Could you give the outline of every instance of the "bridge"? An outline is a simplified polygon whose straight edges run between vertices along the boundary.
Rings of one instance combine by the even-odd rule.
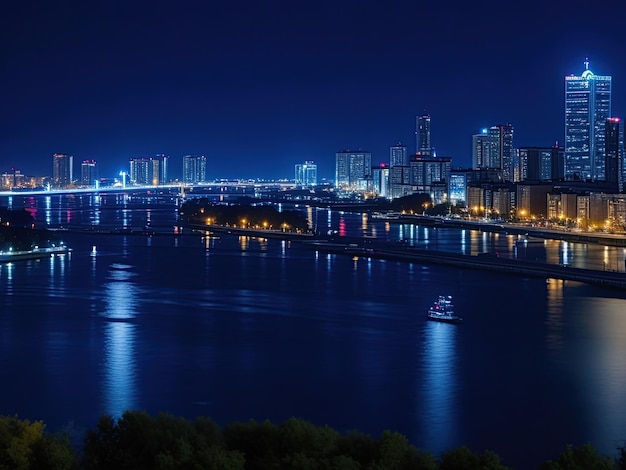
[[[191,191],[198,190],[208,190],[225,189],[229,191],[246,190],[257,191],[273,189],[294,189],[295,183],[276,182],[246,181],[223,180],[209,183],[183,183],[179,182],[167,184],[153,185],[117,185],[101,187],[46,188],[28,189],[15,189],[4,191],[0,191],[0,197],[23,196],[53,195],[76,194],[122,193],[157,191],[165,190],[170,191],[175,191],[182,196]]]

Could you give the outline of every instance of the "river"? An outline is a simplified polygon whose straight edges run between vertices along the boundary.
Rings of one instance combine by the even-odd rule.
[[[474,451],[493,450],[513,469],[531,468],[561,452],[567,444],[591,443],[611,457],[626,437],[626,292],[573,282],[535,279],[478,271],[317,253],[296,242],[175,231],[177,199],[135,198],[120,196],[48,196],[0,201],[2,205],[31,210],[39,224],[51,226],[157,227],[159,235],[68,233],[62,236],[73,251],[67,255],[0,265],[0,366],[8,384],[0,390],[0,413],[46,422],[50,431],[70,424],[79,430],[94,426],[101,413],[119,416],[126,408],[169,413],[186,417],[209,416],[220,424],[249,419],[281,421],[294,416],[343,431],[358,429],[376,436],[386,429],[403,433],[416,446],[436,454],[464,444]],[[355,214],[304,208],[312,224],[348,236],[366,235],[393,241],[406,239],[417,246],[468,253],[497,250],[504,256],[534,258],[586,267],[608,262],[623,266],[623,249],[551,241],[521,240],[517,237],[454,229],[446,230],[389,224]],[[438,293],[452,294],[463,325],[426,322],[425,311]]]

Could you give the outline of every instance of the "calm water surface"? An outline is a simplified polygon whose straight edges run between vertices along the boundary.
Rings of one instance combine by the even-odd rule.
[[[268,419],[277,422],[295,416],[344,431],[355,428],[378,436],[385,428],[404,433],[414,445],[436,453],[465,444],[475,451],[493,449],[507,464],[524,470],[558,454],[567,443],[578,445],[589,441],[610,456],[626,437],[626,293],[578,283],[525,278],[468,270],[320,254],[297,243],[234,237],[68,234],[65,238],[73,253],[42,260],[0,265],[0,366],[9,386],[0,389],[0,413],[44,420],[52,431],[72,421],[78,427],[92,427],[102,412],[118,416],[126,409],[144,409],[152,413],[163,411],[187,417],[208,415],[222,425],[235,420]],[[509,256],[523,257],[524,243],[503,235],[418,228],[366,221],[359,215],[309,211],[312,222],[350,235],[371,235],[392,240],[407,239],[419,246],[470,252],[496,250]],[[176,211],[165,202],[132,206],[122,199],[99,200],[100,210],[91,201],[65,197],[54,200],[11,201],[30,208],[51,226],[80,224],[140,227],[147,222],[173,233]],[[602,264],[605,247],[533,241],[525,247],[537,259]],[[457,310],[466,320],[461,326],[425,322],[425,310],[439,292],[453,294]],[[607,249],[617,268],[624,261],[622,250]]]

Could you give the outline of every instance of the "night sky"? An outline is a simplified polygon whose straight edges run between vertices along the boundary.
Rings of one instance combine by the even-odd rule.
[[[13,2],[2,10],[0,77],[2,120],[0,127],[0,173],[15,168],[30,176],[51,175],[53,152],[71,153],[77,161],[97,159],[101,176],[112,176],[128,168],[128,159],[164,153],[171,156],[171,177],[182,176],[182,155],[201,154],[208,158],[208,178],[293,178],[293,165],[311,159],[318,164],[318,177],[334,178],[334,153],[345,148],[371,150],[374,162],[389,161],[389,146],[401,141],[415,153],[415,115],[425,112],[431,115],[432,143],[438,155],[452,157],[453,166],[471,166],[471,136],[483,127],[510,122],[515,128],[514,146],[547,146],[564,140],[564,75],[582,72],[585,56],[596,74],[613,76],[613,116],[626,117],[626,4],[581,1],[473,2],[448,2],[343,0],[321,1],[108,1]]]

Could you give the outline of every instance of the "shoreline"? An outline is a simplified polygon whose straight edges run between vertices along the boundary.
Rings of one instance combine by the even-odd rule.
[[[568,266],[502,258],[490,253],[482,253],[478,255],[465,255],[440,251],[426,250],[403,246],[399,247],[391,243],[361,238],[330,236],[317,236],[313,234],[302,234],[287,232],[184,224],[180,225],[189,229],[217,233],[262,238],[270,238],[301,242],[307,247],[321,252],[356,257],[381,259],[426,264],[435,264],[451,266],[467,269],[476,269],[507,273],[512,275],[574,281],[622,289],[626,289],[626,273],[569,267]],[[515,233],[508,227],[498,224],[480,224],[484,231]],[[540,238],[558,238],[545,236],[549,233],[544,231],[524,230],[528,227],[520,227],[518,234]],[[473,223],[467,223],[462,227],[445,224],[430,224],[436,227],[477,229]],[[596,242],[605,238],[597,237]]]

